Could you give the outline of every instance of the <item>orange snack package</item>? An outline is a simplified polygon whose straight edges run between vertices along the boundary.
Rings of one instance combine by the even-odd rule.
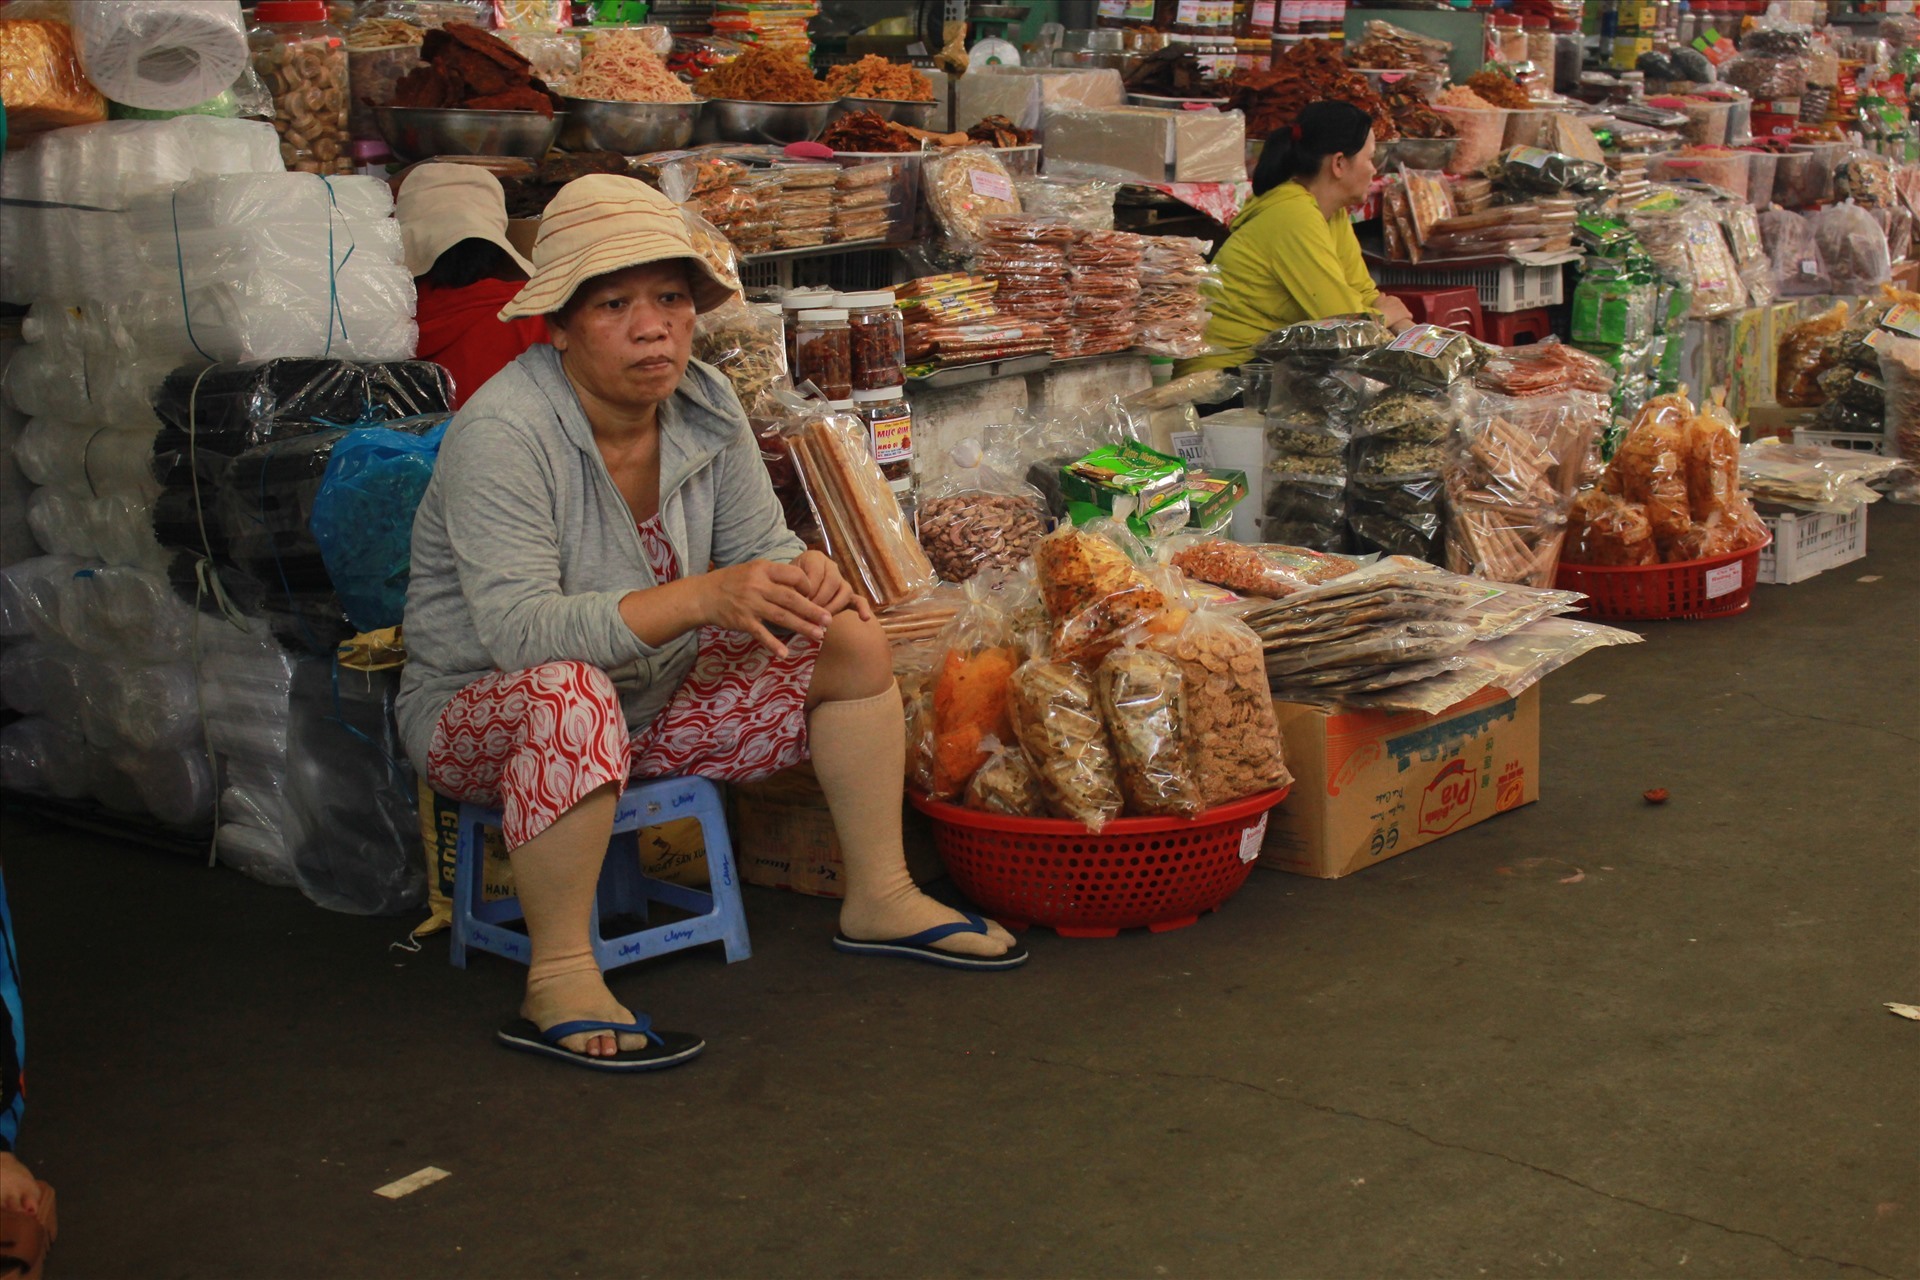
[[[1739,475],[1740,448],[1738,427],[1723,409],[1710,404],[1689,422],[1685,432],[1685,464],[1689,504],[1694,521],[1702,522],[1731,510],[1740,496]]]
[[[1580,493],[1571,508],[1563,557],[1568,563],[1604,567],[1655,565],[1660,559],[1645,507],[1599,489],[1591,489]]]
[[[1656,542],[1663,552],[1692,526],[1693,520],[1689,499],[1686,468],[1686,429],[1694,416],[1692,405],[1684,395],[1667,395],[1648,400],[1624,437],[1608,469],[1602,487],[1632,503],[1643,505]]]
[[[934,688],[934,740],[932,794],[942,800],[958,796],[992,751],[981,743],[990,736],[1002,742],[1014,740],[1008,702],[1010,679],[1019,659],[1011,648],[989,646],[969,655],[950,648],[943,661]]]

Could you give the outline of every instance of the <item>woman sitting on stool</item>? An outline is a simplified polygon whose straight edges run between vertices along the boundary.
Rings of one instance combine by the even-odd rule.
[[[521,1020],[498,1033],[502,1043],[605,1069],[644,1070],[685,1062],[704,1046],[696,1036],[651,1031],[609,992],[589,947],[588,918],[625,779],[683,774],[735,781],[763,778],[810,756],[832,814],[848,874],[836,948],[983,969],[1013,968],[1027,957],[1003,929],[925,898],[907,875],[900,833],[905,725],[885,634],[830,560],[789,533],[745,415],[727,380],[690,356],[694,315],[725,302],[732,290],[694,252],[677,207],[637,179],[597,174],[566,185],[547,209],[533,255],[534,275],[500,317],[546,316],[553,344],[533,347],[486,384],[453,420],[415,524],[406,626],[410,655],[397,710],[410,757],[431,785],[453,799],[499,806],[532,950]]]

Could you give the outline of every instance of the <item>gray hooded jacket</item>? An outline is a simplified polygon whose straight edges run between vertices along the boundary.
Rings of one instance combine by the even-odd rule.
[[[552,346],[535,345],[483,386],[455,416],[414,522],[405,634],[409,655],[396,708],[400,731],[410,758],[422,775],[438,718],[457,692],[481,676],[567,659],[593,663],[614,677],[631,729],[643,728],[669,700],[692,666],[698,643],[693,632],[655,648],[639,639],[620,618],[618,603],[627,593],[656,585],[631,513],[600,456],[585,415]],[[694,361],[661,411],[661,521],[684,574],[760,559],[791,562],[805,547],[788,529],[747,420],[728,381],[710,366]]]

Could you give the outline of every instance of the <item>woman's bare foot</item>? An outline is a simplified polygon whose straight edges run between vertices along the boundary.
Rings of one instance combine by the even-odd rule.
[[[589,958],[587,967],[559,973],[549,973],[528,982],[520,1014],[543,1031],[566,1021],[585,1020],[632,1023],[635,1016],[613,996],[596,964]],[[562,1048],[596,1057],[611,1057],[621,1050],[643,1050],[649,1042],[644,1035],[601,1031],[564,1037],[560,1042]]]
[[[41,1191],[32,1173],[12,1152],[0,1151],[0,1211],[23,1213],[31,1216],[37,1214],[41,1199]]]
[[[838,919],[843,936],[856,941],[883,941],[907,937],[941,925],[965,922],[965,915],[940,903],[916,889],[881,901],[845,900]],[[998,957],[1016,946],[1014,936],[989,919],[986,933],[961,932],[931,944],[934,949],[971,956]]]

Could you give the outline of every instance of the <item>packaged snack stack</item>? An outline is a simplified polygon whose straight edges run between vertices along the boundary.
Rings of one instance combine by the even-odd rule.
[[[1202,354],[1209,309],[1201,288],[1217,278],[1217,272],[1207,261],[1208,246],[1201,240],[1183,237],[1155,236],[1145,237],[1140,267],[1139,344],[1151,353],[1176,358],[1190,358]]]
[[[809,23],[819,12],[819,5],[812,0],[715,0],[711,25],[712,34],[747,45],[768,48],[802,61],[811,59],[812,43],[807,29]]]
[[[1076,233],[1064,223],[1017,214],[996,216],[985,219],[985,239],[975,253],[975,270],[999,282],[994,304],[1002,316],[1039,326],[1054,337],[1053,348],[1056,355],[1073,340],[1067,324],[1072,311],[1072,271],[1067,255]]]
[[[1125,231],[1075,231],[1066,255],[1070,268],[1071,303],[1068,310],[1069,328],[1056,345],[1056,355],[1063,357],[1107,354],[1131,349],[1138,337],[1138,312],[1141,289],[1139,270],[1146,238]]]
[[[906,359],[914,365],[933,369],[1051,351],[1052,341],[1044,325],[1001,315],[994,300],[999,283],[990,277],[960,273],[923,277],[903,285],[895,292],[905,325]]]
[[[780,193],[777,205],[775,245],[780,250],[824,245],[833,234],[835,187],[840,169],[831,165],[797,165],[774,170],[780,177]]]
[[[839,171],[833,188],[833,216],[831,240],[836,243],[890,238],[895,230],[896,205],[892,202],[892,188],[895,176],[893,164],[883,161],[846,167]]]

